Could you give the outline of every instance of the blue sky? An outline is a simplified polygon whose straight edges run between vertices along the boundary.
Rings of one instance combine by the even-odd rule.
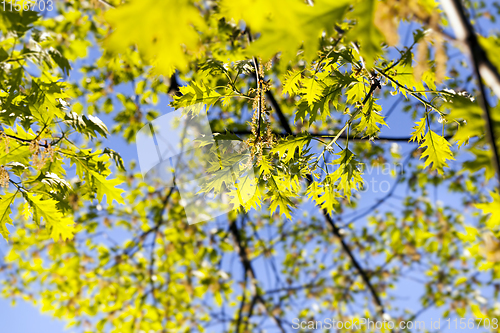
[[[54,319],[48,314],[41,314],[39,309],[22,301],[18,301],[16,306],[12,308],[10,300],[0,299],[0,324],[3,332],[16,333],[50,333],[69,332],[64,330],[65,323]],[[398,107],[386,121],[389,126],[381,131],[381,136],[408,136],[414,124],[408,115],[400,112]],[[408,301],[401,300],[397,303],[402,305],[406,302],[409,308],[419,309],[420,305],[417,298],[420,294],[421,284],[408,280],[398,286],[397,292],[404,296],[408,296]],[[118,136],[112,136],[103,144],[121,153],[126,165],[132,160],[138,160],[135,145],[128,146]],[[363,194],[356,212],[362,213],[365,208],[369,208],[386,194],[372,188]],[[429,323],[431,318],[436,319],[441,316],[441,310],[431,308],[419,319]],[[447,193],[443,188],[437,188],[437,197],[444,202],[453,202],[454,198]],[[393,177],[382,175],[375,170],[376,178],[379,183],[386,181],[392,185],[394,181]],[[413,149],[415,144],[400,144],[403,156]],[[388,209],[397,209],[400,201],[390,199]],[[383,102],[383,115],[391,106],[394,100],[390,98],[390,102]],[[108,116],[100,117],[110,129],[112,126],[112,119]],[[403,184],[395,192],[404,197],[406,188]],[[0,248],[4,254],[7,250],[7,246],[2,242]],[[168,112],[169,108],[164,105],[158,109],[164,112]],[[76,73],[71,76],[72,81],[79,78]],[[490,29],[488,25],[483,25],[482,29]],[[73,71],[79,69],[77,65]],[[94,53],[91,58],[98,55]],[[343,215],[351,214],[350,211]],[[404,30],[401,35],[404,36]],[[91,59],[85,61],[93,61]]]

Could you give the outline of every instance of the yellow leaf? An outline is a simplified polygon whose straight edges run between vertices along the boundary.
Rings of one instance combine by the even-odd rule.
[[[10,218],[10,214],[12,213],[11,209],[11,205],[13,202],[16,196],[17,192],[13,194],[11,194],[7,193],[0,198],[0,233],[7,241],[9,233],[9,232],[6,226],[6,224],[12,224],[12,219]]]
[[[301,156],[303,150],[305,145],[306,146],[311,142],[311,137],[307,134],[303,133],[297,136],[293,136],[291,135],[280,141],[280,143],[274,147],[271,151],[272,154],[277,153],[280,159],[287,163],[294,158],[296,150]]]
[[[114,200],[118,203],[124,204],[124,200],[121,195],[125,191],[115,187],[123,182],[117,179],[107,179],[94,171],[90,171],[90,173],[94,179],[94,183],[97,188],[97,196],[100,202],[103,200],[103,196],[106,195],[108,205],[111,205],[113,200]]]
[[[236,23],[242,20],[249,26],[253,34],[260,33],[259,37],[248,49],[249,54],[258,56],[268,60],[280,51],[280,62],[286,64],[297,55],[297,50],[303,45],[305,59],[309,59],[315,56],[318,44],[318,40],[324,30],[329,34],[334,26],[331,22],[341,22],[350,2],[345,0],[316,1],[313,7],[301,1],[276,0],[272,1],[262,0],[242,0],[238,1],[228,0],[220,1],[221,16]]]
[[[500,194],[493,192],[489,192],[493,200],[488,203],[480,203],[475,205],[475,207],[482,210],[484,215],[491,214],[487,222],[488,227],[495,228],[500,225]]]
[[[416,121],[416,126],[413,127],[414,130],[415,131],[410,134],[412,135],[409,141],[411,142],[414,141],[420,142],[424,136],[426,128],[426,118],[424,115],[417,123]]]
[[[456,280],[454,285],[457,286],[467,281],[469,279],[466,277],[461,277]]]
[[[285,95],[287,92],[290,96],[294,96],[298,92],[300,85],[300,81],[302,73],[302,71],[288,71],[288,73],[286,74],[284,79],[282,95]]]
[[[478,270],[481,271],[487,271],[493,268],[494,264],[495,263],[490,262],[486,262],[479,265]]]
[[[105,44],[112,51],[123,52],[130,46],[136,45],[141,52],[159,74],[170,76],[174,73],[175,69],[183,70],[187,68],[188,62],[188,57],[185,51],[192,51],[196,52],[200,43],[200,36],[196,29],[201,27],[205,24],[200,12],[192,2],[177,0],[156,1],[152,0],[131,0],[115,9],[109,10],[106,14],[106,18],[113,27],[113,32]]]
[[[446,160],[454,160],[453,154],[450,149],[450,143],[443,137],[430,130],[429,130],[425,136],[424,135],[424,140],[420,148],[425,148],[422,154],[421,158],[427,157],[425,163],[425,167],[431,166],[431,170],[437,170],[439,174],[443,174],[444,167],[448,167]]]
[[[481,310],[479,305],[475,304],[470,304],[470,306],[471,310],[474,315],[475,318],[486,318],[486,316]]]
[[[357,3],[354,7],[352,14],[358,20],[355,26],[349,33],[349,35],[360,43],[360,49],[361,55],[364,59],[367,68],[371,68],[375,60],[382,52],[382,48],[381,46],[384,40],[383,36],[379,29],[375,23],[375,19],[376,9],[378,1],[376,0],[364,0]]]
[[[47,199],[43,200],[38,196],[32,193],[27,193],[25,197],[34,211],[34,214],[38,219],[43,218],[46,228],[52,230],[50,235],[56,242],[61,238],[64,240],[73,238],[74,226],[74,222],[72,218],[64,217],[61,211],[56,208],[57,201],[53,199]]]

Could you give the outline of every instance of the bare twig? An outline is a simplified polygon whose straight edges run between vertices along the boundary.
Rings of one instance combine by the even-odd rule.
[[[254,57],[252,57],[253,64],[255,72],[256,78],[256,86],[258,102],[258,118],[257,131],[255,141],[257,142],[260,138],[261,125],[262,115],[262,107],[263,109],[262,100],[262,79],[264,79],[260,77],[259,70],[259,65],[257,59]],[[250,28],[247,28],[246,32],[250,44],[253,40],[253,38],[249,29]]]

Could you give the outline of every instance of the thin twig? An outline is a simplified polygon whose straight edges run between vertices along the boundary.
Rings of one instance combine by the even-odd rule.
[[[339,229],[329,214],[327,210],[323,209],[322,213],[326,221],[331,228],[334,235],[338,238],[341,243],[342,249],[345,251],[356,270],[361,277],[364,283],[370,292],[377,307],[378,312],[383,316],[386,312],[382,302],[367,273],[359,263],[344,239],[344,238]],[[277,102],[274,106],[275,110],[278,114],[282,128],[289,134],[293,134],[287,120]],[[375,89],[373,84],[370,91],[363,101],[363,105],[367,101],[374,89]],[[307,173],[306,178],[308,183],[310,184],[314,181],[311,175]],[[341,135],[337,135],[338,139]]]
[[[409,142],[412,137],[389,137],[385,136],[373,137],[354,137],[350,136],[349,139],[351,141],[357,141],[361,142],[366,141],[389,142],[403,142],[411,144],[414,144],[418,142]],[[311,137],[316,138],[334,138],[339,134],[317,133],[308,133]],[[284,137],[291,135],[299,135],[299,133],[273,131],[273,134],[277,136]],[[253,133],[249,130],[236,130],[234,131],[230,131],[230,133],[238,135],[252,135]],[[347,140],[347,136],[344,134],[338,137],[338,139],[343,140]],[[213,132],[214,135],[224,134],[227,132]],[[453,136],[449,135],[444,137],[448,140]]]
[[[240,260],[244,270],[245,280],[250,277],[250,282],[252,286],[254,295],[253,298],[252,303],[259,302],[267,313],[275,322],[281,332],[284,333],[286,332],[284,328],[280,318],[276,317],[269,309],[266,303],[261,294],[261,292],[257,285],[257,278],[251,262],[247,254],[246,247],[243,242],[236,220],[230,221],[230,231],[233,236]],[[242,312],[240,307],[240,312],[238,316],[236,332],[239,332],[239,326],[241,323],[241,318]],[[252,312],[254,307],[251,307]]]
[[[260,77],[259,70],[259,65],[257,59],[254,57],[252,57],[253,64],[255,72],[256,78],[256,84],[258,103],[258,118],[257,131],[255,141],[256,143],[260,138],[261,125],[262,115],[262,109],[263,107],[261,101],[262,103],[262,87],[261,83],[263,78]],[[253,40],[250,30],[247,27],[246,34],[247,34],[249,43],[251,43]]]

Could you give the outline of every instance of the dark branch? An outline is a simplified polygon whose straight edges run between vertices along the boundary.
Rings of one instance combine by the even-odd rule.
[[[454,40],[459,42],[466,46],[473,59],[474,65],[478,70],[480,72],[481,76],[500,99],[500,74],[497,69],[488,58],[484,50],[478,42],[474,28],[466,17],[465,12],[460,0],[441,0],[443,8],[455,33],[456,37]]]
[[[366,137],[349,137],[349,141],[369,141],[371,140],[376,141],[399,142],[404,142],[409,143],[410,137],[391,137],[382,136],[378,137],[372,137],[374,138]],[[309,133],[312,137],[321,138],[333,138],[337,136],[334,134],[318,133]],[[250,135],[253,133],[248,130],[238,130],[236,131],[230,132],[237,135]],[[288,135],[299,135],[294,133],[284,132],[278,132],[274,131],[273,134],[284,137]],[[346,140],[347,136],[343,134],[338,138],[341,139]],[[446,139],[451,139],[453,136],[445,136]],[[214,132],[214,134],[223,134],[218,132]]]
[[[49,148],[49,146],[53,146],[57,144],[65,138],[65,134],[63,134],[60,138],[54,139],[52,142],[48,143],[46,139],[44,143],[39,142],[38,144],[40,147]],[[20,138],[12,135],[6,134],[5,132],[1,133],[7,137],[14,139],[19,142],[28,143],[30,143],[34,141],[34,140],[38,140],[39,134],[36,138],[32,139],[26,139]],[[38,141],[42,141],[44,140],[40,140]],[[0,131],[2,130],[1,128]]]
[[[370,280],[369,276],[363,268],[359,263],[351,250],[344,239],[340,231],[326,209],[323,209],[323,214],[327,222],[332,229],[333,234],[338,238],[340,242],[343,249],[350,258],[351,262],[362,278],[363,281],[369,290],[372,296],[377,307],[377,311],[383,315],[385,312],[384,307],[378,294]]]
[[[256,284],[257,278],[251,262],[247,254],[246,248],[241,237],[240,231],[237,225],[237,220],[230,221],[230,231],[233,236],[240,260],[244,270],[245,277],[245,281],[250,277],[250,283],[252,284],[254,296],[253,297],[252,303],[259,302],[263,307],[270,317],[273,318],[278,327],[282,333],[285,333],[285,329],[284,329],[282,324],[281,319],[272,314],[272,311],[269,310],[267,304],[263,298],[261,292]],[[236,332],[239,332],[239,326],[241,323],[242,310],[240,306],[240,311],[238,316],[237,323]],[[253,311],[253,304],[250,309],[250,311]],[[250,316],[249,314],[248,319],[249,321]]]
[[[180,86],[178,82],[177,75],[174,73],[170,78],[170,85],[167,93],[173,95],[177,96],[181,95],[180,90]]]
[[[286,134],[293,134],[292,130],[289,124],[287,119],[283,113],[280,107],[271,91],[266,91],[266,96],[278,116],[281,125],[284,130],[285,130]]]
[[[496,69],[489,60],[485,52],[480,45],[478,41],[473,27],[466,17],[465,12],[460,0],[441,0],[442,5],[456,36],[456,40],[465,45],[471,58],[475,76],[477,78],[480,94],[478,101],[483,110],[483,115],[486,125],[486,133],[493,152],[493,164],[495,168],[497,176],[500,183],[500,158],[495,136],[493,123],[484,85],[483,79],[500,99],[500,75]]]

